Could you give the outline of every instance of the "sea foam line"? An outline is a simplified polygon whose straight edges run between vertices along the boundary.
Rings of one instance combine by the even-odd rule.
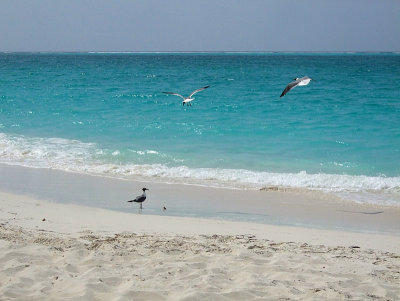
[[[32,138],[0,133],[0,162],[8,164],[39,168],[48,168],[74,172],[123,178],[131,178],[144,177],[169,182],[187,183],[211,186],[258,189],[265,187],[278,187],[315,190],[333,193],[343,198],[349,198],[356,201],[400,206],[400,177],[379,177],[330,174],[309,174],[304,171],[297,173],[282,173],[253,171],[241,169],[205,168],[193,168],[185,166],[168,166],[168,164],[138,164],[126,163],[116,164],[106,160],[120,155],[120,150],[113,150],[101,149],[97,144],[59,138]],[[165,161],[166,155],[155,150],[136,150],[129,152],[139,157],[148,156]],[[180,161],[171,157],[168,161],[172,164],[176,164]]]

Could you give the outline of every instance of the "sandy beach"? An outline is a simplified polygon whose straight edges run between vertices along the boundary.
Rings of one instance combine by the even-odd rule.
[[[400,236],[395,234],[398,224],[391,220],[390,216],[398,217],[398,209],[385,208],[385,212],[392,212],[386,222],[382,215],[361,215],[386,232],[344,231],[232,221],[130,213],[71,204],[64,204],[8,192],[0,192],[0,264],[2,268],[0,275],[0,300],[400,300]]]

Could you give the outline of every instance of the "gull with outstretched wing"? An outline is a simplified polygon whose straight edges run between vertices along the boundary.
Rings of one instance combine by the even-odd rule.
[[[181,97],[183,100],[182,105],[184,105],[186,104],[191,106],[191,101],[195,100],[192,97],[192,96],[197,93],[208,88],[209,88],[209,86],[205,86],[205,87],[200,88],[194,91],[187,97],[185,97],[180,94],[173,92],[163,92],[164,94],[175,95]]]
[[[280,96],[281,97],[285,95],[287,93],[292,89],[296,87],[297,86],[304,86],[309,84],[312,79],[307,76],[305,76],[301,78],[295,78],[292,82],[288,84]]]

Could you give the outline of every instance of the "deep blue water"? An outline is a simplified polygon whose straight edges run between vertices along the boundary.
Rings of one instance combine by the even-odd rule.
[[[400,204],[400,54],[241,54],[205,53],[136,54],[74,53],[56,54],[2,53],[0,57],[0,162],[38,167],[46,167],[122,177],[151,177],[160,181],[194,182],[200,184],[255,188],[274,186],[332,191],[342,196],[364,202]],[[182,106],[180,97],[161,93],[168,90],[188,95],[194,90],[207,85],[211,87],[196,94],[192,107]],[[314,80],[307,86],[297,87],[280,99],[281,92],[292,79],[309,75]]]

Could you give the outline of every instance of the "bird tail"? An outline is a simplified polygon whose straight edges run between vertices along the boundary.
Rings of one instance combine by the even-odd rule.
[[[129,200],[126,202],[134,202],[134,200]]]

